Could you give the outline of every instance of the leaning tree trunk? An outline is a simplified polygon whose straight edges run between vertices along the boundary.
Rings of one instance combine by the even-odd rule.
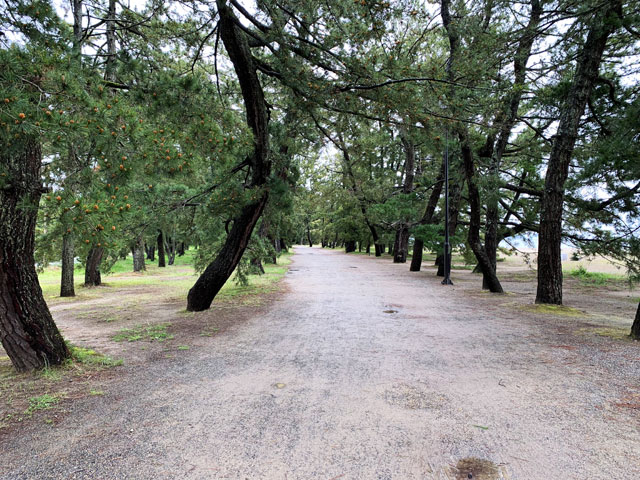
[[[538,0],[531,0],[531,11],[528,24],[524,33],[521,37],[513,59],[514,84],[506,99],[500,116],[501,122],[500,128],[493,148],[489,168],[488,183],[489,191],[486,209],[485,250],[494,269],[497,269],[497,251],[500,241],[498,229],[499,217],[499,211],[498,207],[500,198],[499,183],[499,171],[503,155],[507,147],[509,138],[517,119],[518,110],[525,87],[527,71],[526,67],[534,41],[538,34],[538,27],[543,10],[542,2]],[[483,276],[483,288],[488,290],[488,286]]]
[[[473,153],[470,143],[468,128],[463,124],[457,124],[455,128],[459,140],[463,167],[468,188],[468,198],[470,213],[468,236],[468,242],[483,270],[483,277],[490,291],[496,293],[504,293],[496,273],[496,269],[492,267],[491,262],[480,239],[481,213],[480,194],[476,183]],[[450,49],[450,57],[446,67],[449,80],[455,80],[455,70],[459,56],[460,40],[456,24],[449,11],[451,0],[441,0],[441,17],[448,36]]]
[[[424,246],[424,242],[421,239],[417,238],[414,241],[412,260],[410,266],[410,271],[420,271],[422,262]]]
[[[98,247],[92,246],[88,253],[85,268],[85,280],[84,282],[85,286],[97,286],[101,285],[101,277],[100,266],[104,251],[103,247]]]
[[[209,308],[214,298],[234,271],[246,248],[254,228],[266,206],[269,195],[267,190],[263,188],[267,184],[271,170],[271,163],[269,159],[268,109],[257,73],[256,63],[251,53],[245,33],[237,26],[238,20],[224,0],[217,0],[219,19],[219,33],[235,70],[242,92],[246,113],[246,120],[253,133],[253,150],[248,160],[252,170],[250,186],[260,190],[257,199],[244,206],[238,216],[234,218],[233,225],[217,257],[205,270],[189,292],[187,302],[187,311],[201,311]]]
[[[639,303],[634,322],[633,323],[631,330],[631,337],[635,339],[640,340],[640,303]]]
[[[66,232],[63,236],[63,241],[61,269],[61,282],[60,297],[71,297],[75,296],[74,283],[74,243],[72,233]]]
[[[538,244],[538,279],[536,303],[555,304],[562,305],[562,284],[563,280],[561,254],[563,209],[565,185],[582,115],[599,72],[599,68],[608,38],[616,29],[622,8],[620,0],[612,0],[604,3],[603,11],[595,20],[590,28],[585,42],[578,56],[577,65],[573,80],[561,110],[557,132],[553,140],[546,173],[544,190],[541,203],[541,213]]]
[[[158,261],[158,267],[166,267],[166,262],[165,253],[163,233],[160,229],[157,238]]]
[[[38,282],[34,258],[36,218],[42,189],[40,171],[42,155],[40,145],[33,140],[28,140],[20,151],[3,146],[0,161],[7,179],[0,187],[0,337],[4,348],[16,370],[25,371],[59,364],[70,357],[70,353],[49,311]]]

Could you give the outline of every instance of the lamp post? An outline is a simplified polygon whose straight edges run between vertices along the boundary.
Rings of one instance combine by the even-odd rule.
[[[444,229],[445,233],[444,250],[444,278],[441,283],[444,285],[453,285],[450,275],[451,266],[449,228],[449,166],[448,143],[448,123],[445,127],[445,150],[444,154],[445,172],[444,184],[445,194],[445,224]]]

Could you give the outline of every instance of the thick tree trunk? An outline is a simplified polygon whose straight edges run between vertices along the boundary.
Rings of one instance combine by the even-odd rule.
[[[158,267],[166,267],[166,262],[164,242],[163,234],[161,230],[160,229],[157,238],[158,261]]]
[[[609,35],[615,31],[622,9],[620,0],[611,0],[604,3],[603,9],[594,20],[583,46],[578,56],[576,69],[572,83],[561,110],[558,128],[553,140],[545,178],[545,187],[541,203],[541,213],[538,244],[538,279],[536,303],[562,304],[562,284],[563,280],[561,254],[562,232],[562,223],[565,183],[568,177],[569,167],[577,137],[580,121],[593,86],[598,77],[600,65]]]
[[[416,238],[414,242],[413,250],[412,259],[410,266],[410,271],[420,271],[422,262],[423,255],[424,243],[420,238]]]
[[[640,303],[639,303],[634,322],[633,322],[631,330],[631,337],[635,339],[640,340]]]
[[[246,120],[254,135],[253,152],[248,160],[252,170],[250,186],[256,188],[264,187],[268,181],[271,170],[269,155],[268,111],[263,92],[257,73],[255,61],[252,55],[245,35],[236,24],[238,20],[224,0],[217,0],[219,19],[219,32],[235,71],[241,88],[246,112]],[[234,219],[232,228],[216,259],[208,266],[189,292],[187,302],[187,311],[199,311],[208,309],[216,295],[234,271],[246,248],[253,230],[263,212],[269,197],[267,190],[263,190],[259,195],[257,200],[245,205],[238,216]]]
[[[3,147],[0,162],[8,180],[0,189],[0,336],[3,347],[15,368],[20,371],[25,371],[60,364],[69,357],[70,353],[49,311],[38,282],[34,257],[36,221],[39,201],[42,189],[40,176],[41,156],[40,144],[30,139],[20,151]]]
[[[345,252],[348,253],[354,252],[356,249],[356,242],[353,240],[348,240],[350,241],[345,241]]]
[[[394,247],[394,252],[393,263],[406,263],[408,252],[409,236],[410,238],[409,231],[407,225],[402,225],[396,232]]]
[[[133,272],[140,272],[145,270],[145,262],[144,245],[144,241],[142,237],[137,238],[133,248],[132,247],[133,263]]]
[[[103,247],[94,247],[89,250],[85,266],[85,280],[84,282],[85,286],[97,286],[101,285],[101,276],[100,267],[104,251]]]
[[[61,282],[60,297],[71,297],[75,296],[74,283],[74,243],[72,234],[70,232],[66,232],[63,236],[63,240],[61,273]]]

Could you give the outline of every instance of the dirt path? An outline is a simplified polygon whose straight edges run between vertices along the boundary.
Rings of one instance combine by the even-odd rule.
[[[515,296],[494,297],[477,292],[477,276],[473,287],[468,272],[452,287],[442,287],[431,270],[411,275],[405,265],[317,249],[298,248],[286,282],[288,292],[266,311],[237,324],[176,358],[160,358],[143,368],[124,369],[121,377],[106,381],[105,395],[85,398],[72,403],[64,421],[52,428],[36,422],[0,438],[0,477],[6,479],[130,479],[467,479],[631,479],[640,476],[640,344],[589,334],[590,320],[570,317],[557,318],[521,309]]]

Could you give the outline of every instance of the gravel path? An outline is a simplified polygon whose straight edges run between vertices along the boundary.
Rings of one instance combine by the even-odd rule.
[[[0,439],[0,479],[353,479],[572,479],[607,480],[639,478],[640,472],[640,346],[632,342],[586,341],[563,326],[504,305],[509,297],[469,296],[466,286],[443,287],[432,273],[409,274],[407,266],[318,249],[298,248],[286,282],[287,292],[264,313],[235,326],[179,359],[161,359],[144,369],[129,369],[105,386],[105,395],[73,401],[65,421],[52,428],[37,422]]]

